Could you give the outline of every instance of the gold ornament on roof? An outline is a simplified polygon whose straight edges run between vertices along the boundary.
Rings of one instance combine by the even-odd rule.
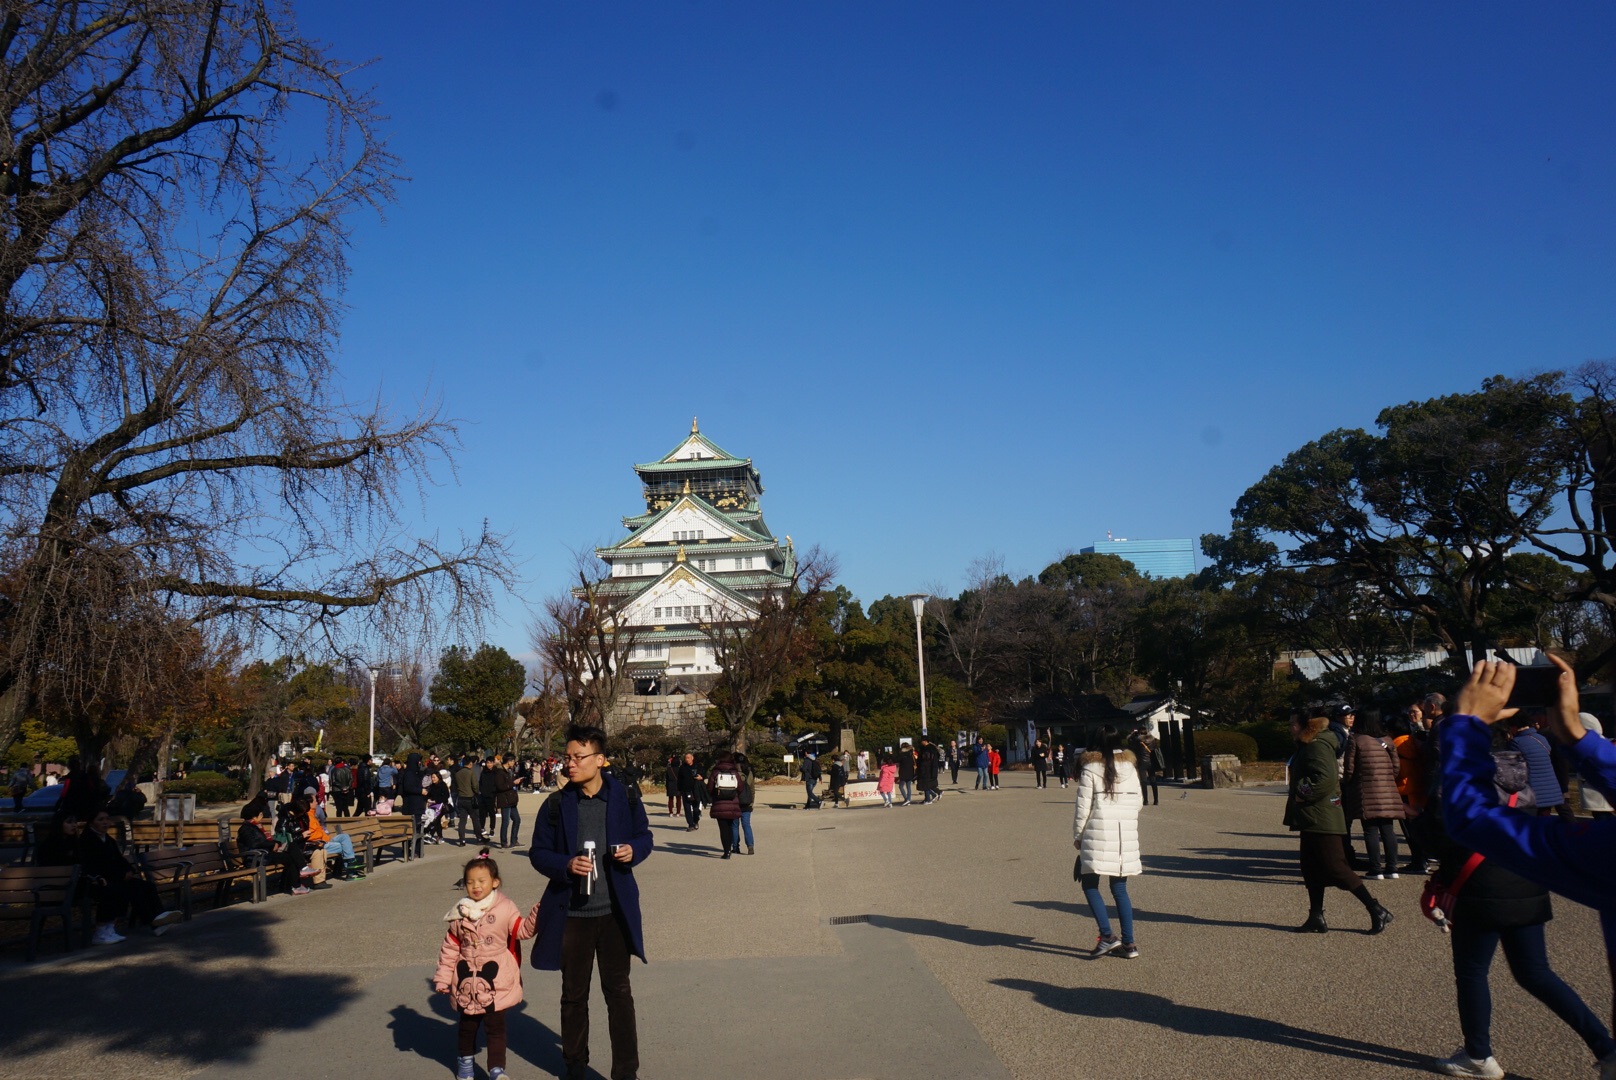
[[[694,435],[699,433],[697,418],[693,416],[691,430],[690,434]]]
[[[676,562],[681,564],[687,562],[685,546],[682,543],[678,548],[676,558]]]

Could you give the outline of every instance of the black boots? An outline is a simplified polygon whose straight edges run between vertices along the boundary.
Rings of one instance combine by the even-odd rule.
[[[1322,910],[1311,911],[1306,922],[1299,927],[1297,933],[1326,933],[1329,929]]]
[[[1370,934],[1379,934],[1392,922],[1394,917],[1392,912],[1377,902],[1370,911],[1371,921]]]

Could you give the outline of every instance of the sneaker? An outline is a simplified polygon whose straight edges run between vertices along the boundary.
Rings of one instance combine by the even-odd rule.
[[[1121,939],[1113,935],[1109,937],[1101,935],[1097,938],[1097,942],[1090,954],[1091,959],[1102,957],[1122,947]]]
[[[115,927],[111,924],[106,924],[97,927],[92,936],[91,945],[110,945],[120,943],[126,940],[124,936],[117,933]]]
[[[1395,872],[1391,872],[1384,875],[1385,880],[1399,880],[1399,874]]]
[[[473,1080],[475,1073],[475,1055],[469,1056],[457,1056],[456,1080]]]
[[[1384,880],[1384,876],[1380,873],[1372,873],[1363,875],[1364,879],[1377,881]]]
[[[1437,1063],[1437,1068],[1439,1072],[1452,1076],[1474,1078],[1478,1080],[1503,1080],[1505,1073],[1495,1058],[1490,1056],[1483,1060],[1478,1060],[1471,1057],[1461,1048],[1456,1054]]]
[[[1132,942],[1124,942],[1121,949],[1120,954],[1121,958],[1130,960],[1138,958],[1139,952],[1137,945]]]
[[[175,910],[166,910],[154,917],[151,924],[155,928],[162,928],[181,920],[183,916],[182,912]]]
[[[300,876],[306,878],[314,877],[319,872],[312,866],[305,866],[300,871]]]
[[[300,885],[291,890],[291,895],[300,896],[308,894],[311,890],[306,886]]]

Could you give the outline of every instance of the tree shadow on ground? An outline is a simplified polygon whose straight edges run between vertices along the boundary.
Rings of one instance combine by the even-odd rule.
[[[1152,873],[1171,877],[1215,881],[1238,881],[1292,885],[1300,881],[1300,872],[1296,854],[1289,850],[1258,850],[1239,848],[1201,848],[1174,855],[1145,855],[1141,857],[1142,864]]]
[[[869,921],[872,925],[918,936],[930,936],[974,946],[1007,948],[1068,957],[1087,957],[1088,950],[1038,941],[1030,936],[976,929],[964,925],[919,918],[884,916],[871,916]]]
[[[1294,927],[1268,923],[1234,920],[1223,920],[1176,913],[1142,909],[1136,906],[1133,913],[1134,922],[1157,923],[1168,923],[1235,928],[1246,928],[1288,932],[1294,932]],[[1040,900],[1022,900],[1014,902],[1018,905],[1044,910],[1056,911],[1086,918],[1092,916],[1087,904],[1060,901]]]
[[[112,966],[107,952],[88,953],[51,968],[46,978],[24,968],[0,975],[0,997],[8,1002],[7,1060],[27,1072],[26,1059],[76,1043],[91,1053],[125,1052],[176,1059],[189,1067],[249,1061],[268,1035],[313,1028],[344,1008],[358,993],[357,980],[346,975],[279,970],[274,963],[276,949],[267,931],[279,918],[271,913],[245,912],[160,939],[137,936],[119,947]]]
[[[1430,1072],[1433,1058],[1392,1047],[1306,1029],[1265,1018],[1177,1003],[1163,996],[1136,991],[1089,987],[1065,987],[1024,979],[993,979],[992,984],[1029,994],[1040,1004],[1057,1011],[1080,1016],[1137,1021],[1184,1034],[1219,1039],[1254,1041],[1380,1065]]]
[[[433,993],[430,997],[432,1016],[405,1005],[397,1005],[389,1011],[393,1020],[388,1024],[397,1051],[411,1053],[452,1071],[455,1065],[459,1016],[445,995]],[[563,1075],[564,1069],[559,1038],[555,1031],[530,1016],[523,1003],[506,1012],[507,1040],[510,1052],[536,1067],[542,1074]],[[486,1051],[486,1035],[479,1035],[478,1054]]]

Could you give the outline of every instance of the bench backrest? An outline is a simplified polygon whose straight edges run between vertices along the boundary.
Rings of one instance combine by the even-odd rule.
[[[149,849],[141,854],[141,862],[152,877],[160,881],[174,880],[182,876],[190,868],[205,860],[210,853],[216,861],[219,857],[217,846],[196,845],[186,847]]]
[[[62,902],[72,891],[79,873],[79,867],[75,865],[60,867],[0,867],[0,905],[29,904],[34,903],[36,890],[40,902]]]

